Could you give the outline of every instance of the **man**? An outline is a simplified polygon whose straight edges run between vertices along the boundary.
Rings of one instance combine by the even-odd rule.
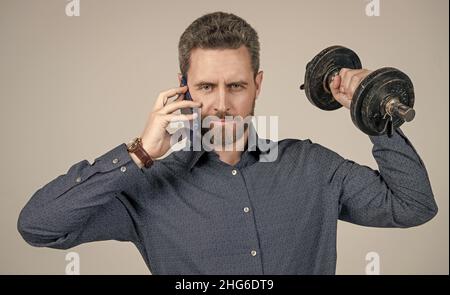
[[[202,16],[191,24],[181,36],[179,44],[180,80],[187,76],[187,85],[162,92],[157,99],[142,134],[134,145],[121,144],[98,158],[91,164],[85,160],[73,165],[69,170],[38,190],[23,209],[18,219],[18,230],[26,241],[33,246],[67,249],[83,243],[102,240],[130,241],[135,244],[153,274],[334,274],[336,266],[336,228],[338,219],[365,226],[406,228],[422,224],[436,216],[437,208],[424,163],[401,130],[397,129],[392,136],[368,136],[373,144],[373,155],[379,166],[379,171],[360,165],[310,140],[286,139],[277,142],[278,156],[272,161],[260,161],[269,152],[249,142],[250,127],[238,133],[239,120],[223,121],[226,116],[248,116],[254,113],[255,101],[261,90],[263,72],[259,70],[259,43],[257,33],[246,21],[232,14],[217,12]],[[179,114],[180,109],[201,108],[201,116],[216,116],[209,130],[233,130],[232,136],[224,136],[222,141],[213,141],[213,151],[197,150],[173,152],[163,159],[158,159],[169,151],[171,144],[170,135],[166,129],[172,120],[196,120],[195,114]],[[332,95],[348,109],[352,95],[359,83],[371,71],[343,69],[331,83]],[[245,151],[222,149],[239,142],[245,144]],[[193,101],[182,100],[188,89]],[[169,103],[170,98],[178,94],[178,98]]]

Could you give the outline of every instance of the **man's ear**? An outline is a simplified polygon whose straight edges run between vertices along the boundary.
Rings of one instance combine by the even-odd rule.
[[[180,73],[177,74],[178,76],[179,85],[181,85],[182,78],[182,74]]]
[[[255,78],[256,92],[256,98],[257,98],[261,90],[261,86],[263,78],[263,71],[259,71]]]

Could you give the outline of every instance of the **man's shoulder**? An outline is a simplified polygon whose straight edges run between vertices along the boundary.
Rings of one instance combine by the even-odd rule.
[[[288,155],[297,159],[300,157],[306,157],[312,160],[319,158],[327,158],[339,156],[336,152],[325,146],[309,138],[299,139],[291,138],[287,138],[278,141],[279,153]]]
[[[307,138],[303,139],[291,138],[286,138],[284,139],[279,140],[275,143],[278,145],[280,151],[287,153],[294,153],[302,151],[306,151],[308,150],[316,144],[311,139]]]

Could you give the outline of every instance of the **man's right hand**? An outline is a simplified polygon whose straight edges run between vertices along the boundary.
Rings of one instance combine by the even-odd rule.
[[[182,108],[188,108],[201,107],[201,103],[188,100],[183,100],[184,94],[189,87],[184,86],[171,89],[160,93],[151,112],[150,113],[144,130],[141,135],[143,147],[152,159],[155,159],[164,155],[170,148],[170,134],[166,129],[171,121],[192,120],[196,118],[197,114],[176,114],[174,113]],[[168,99],[178,94],[180,96],[172,102],[167,103]]]

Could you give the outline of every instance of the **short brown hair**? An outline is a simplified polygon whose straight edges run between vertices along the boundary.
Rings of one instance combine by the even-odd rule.
[[[259,68],[259,58],[260,46],[257,32],[243,19],[231,13],[219,12],[213,12],[200,17],[190,24],[183,33],[180,38],[178,47],[180,70],[183,75],[187,74],[190,64],[190,55],[192,50],[196,48],[209,49],[236,49],[243,45],[245,45],[249,51],[251,59],[251,63],[255,78]]]

